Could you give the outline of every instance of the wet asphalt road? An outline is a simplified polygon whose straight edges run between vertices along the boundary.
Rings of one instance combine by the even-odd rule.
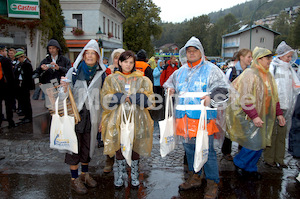
[[[105,175],[102,171],[105,164],[105,156],[102,154],[103,148],[97,148],[94,156],[90,164],[90,172],[99,184],[96,188],[90,188],[88,194],[84,195],[78,195],[69,188],[70,177],[68,165],[64,164],[64,154],[58,152],[49,148],[49,126],[50,116],[47,114],[41,114],[38,116],[34,117],[33,123],[21,125],[12,129],[3,126],[0,131],[0,155],[4,155],[6,159],[0,160],[0,198],[26,199],[37,198],[108,198],[171,199],[175,198],[186,199],[203,198],[203,194],[206,182],[203,179],[203,185],[198,189],[180,192],[178,190],[178,185],[182,183],[187,176],[183,164],[183,148],[179,144],[175,151],[170,154],[165,158],[161,158],[159,152],[159,131],[156,124],[155,129],[152,154],[150,158],[142,158],[140,162],[140,178],[141,184],[138,189],[131,188],[129,180],[123,189],[115,189],[113,183],[114,176],[113,172]],[[240,198],[244,199],[268,198],[272,199],[281,198],[300,198],[300,184],[295,180],[295,176],[299,174],[299,169],[296,164],[299,160],[292,158],[287,152],[285,160],[289,167],[286,169],[270,168],[264,165],[262,158],[259,162],[258,167],[263,176],[262,180],[258,181],[254,181],[237,178],[233,164],[234,163],[221,158],[220,147],[216,147],[219,163],[219,168],[221,181],[219,185],[219,198]],[[237,144],[233,143],[233,156],[237,151]]]

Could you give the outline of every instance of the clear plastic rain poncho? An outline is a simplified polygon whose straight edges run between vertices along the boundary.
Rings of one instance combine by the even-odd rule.
[[[279,100],[281,109],[286,110],[285,114],[284,116],[288,125],[288,133],[291,123],[291,119],[294,109],[297,97],[300,91],[300,83],[297,75],[291,65],[295,62],[297,58],[297,54],[295,50],[294,50],[283,41],[277,46],[276,52],[277,55],[272,61],[270,65],[270,72],[275,79],[277,85],[278,93]],[[280,57],[281,57],[289,53],[289,51],[293,53],[291,61],[288,63],[281,60]]]
[[[238,98],[230,98],[229,102],[230,104],[226,110],[226,119],[227,131],[230,135],[231,140],[237,142],[244,147],[251,150],[259,150],[271,145],[271,136],[276,117],[276,105],[278,101],[278,96],[276,84],[274,79],[268,70],[265,69],[256,61],[260,58],[273,53],[270,50],[256,47],[253,52],[253,61],[250,68],[247,69],[233,81],[233,85],[240,95]],[[258,128],[244,111],[243,108],[247,110],[247,105],[249,106],[253,104],[259,116],[264,123],[262,128]],[[248,109],[252,111],[253,106]]]
[[[139,71],[136,71],[128,75],[125,75],[118,71],[113,74],[109,75],[105,80],[101,93],[102,105],[104,109],[102,117],[102,136],[104,143],[104,151],[103,153],[112,157],[114,156],[116,151],[120,150],[120,129],[122,110],[120,103],[112,107],[108,107],[113,98],[113,95],[117,93],[123,93],[126,95],[133,95],[137,93],[141,93],[145,94],[148,98],[150,102],[154,101],[153,89],[152,82]],[[149,113],[148,108],[147,109],[137,105],[136,104],[134,114],[134,132],[133,151],[134,151],[143,156],[150,156],[152,147],[154,123]],[[124,103],[127,117],[129,113],[129,108],[127,103]],[[130,91],[125,91],[125,84],[129,90]]]
[[[77,79],[74,85],[71,83],[69,84],[75,100],[78,111],[79,113],[82,109],[85,103],[87,109],[90,111],[91,127],[91,132],[90,153],[90,157],[92,157],[97,141],[96,139],[99,126],[101,119],[101,113],[100,96],[100,92],[103,80],[102,78],[106,68],[103,64],[101,56],[99,47],[97,41],[91,39],[86,45],[78,56],[74,63],[72,68],[70,68],[65,77],[72,81],[73,72],[75,72],[78,66],[83,59],[83,55],[86,50],[94,50],[99,56],[98,63],[102,70],[98,70],[95,75],[90,84],[88,86],[86,80],[81,80]]]
[[[177,137],[184,142],[194,142],[196,139],[190,139],[196,137],[197,133],[199,120],[201,112],[201,97],[215,93],[219,90],[224,90],[220,93],[222,98],[217,104],[217,100],[213,102],[214,108],[207,107],[208,131],[209,135],[219,132],[218,126],[224,128],[225,120],[220,110],[218,113],[217,107],[225,109],[228,90],[230,87],[230,83],[223,72],[215,65],[205,60],[204,50],[200,41],[196,37],[192,37],[179,52],[179,57],[182,63],[185,63],[180,68],[173,73],[163,86],[165,89],[174,87],[176,96],[175,106],[176,134],[181,137]],[[201,60],[199,64],[192,67],[187,64],[186,47],[193,46],[200,50],[201,54]]]

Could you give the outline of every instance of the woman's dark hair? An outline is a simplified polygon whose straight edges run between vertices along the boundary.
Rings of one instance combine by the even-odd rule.
[[[136,60],[135,55],[132,51],[128,50],[129,51],[126,51],[122,53],[121,54],[118,61],[118,67],[120,72],[122,72],[122,69],[119,63],[120,60],[122,62],[130,58],[131,57],[133,58],[134,62],[134,66],[130,72],[134,72],[136,70],[135,65]]]

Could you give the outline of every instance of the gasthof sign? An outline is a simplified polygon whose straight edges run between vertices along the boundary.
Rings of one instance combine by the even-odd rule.
[[[40,5],[39,0],[7,0],[8,12],[8,17],[17,18],[40,18]]]

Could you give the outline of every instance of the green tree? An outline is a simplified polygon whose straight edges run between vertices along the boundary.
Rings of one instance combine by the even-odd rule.
[[[65,53],[69,50],[66,46],[66,42],[64,37],[63,30],[65,26],[64,20],[64,16],[62,14],[62,10],[60,5],[59,0],[41,0],[41,24],[39,28],[46,37],[43,37],[43,42],[46,43],[51,39],[55,39],[60,43],[63,53]]]
[[[208,31],[210,23],[209,17],[207,15],[203,15],[201,16],[192,18],[191,20],[187,21],[184,22],[179,25],[177,25],[175,29],[179,31],[177,37],[175,38],[175,42],[179,47],[179,48],[185,45],[186,42],[193,36],[197,37],[201,42],[203,46],[206,46],[207,43]],[[170,43],[172,42],[167,42]]]
[[[153,46],[151,42],[151,38],[157,39],[161,36],[162,28],[158,24],[160,21],[159,13],[160,15],[160,9],[150,0],[119,0],[119,6],[124,15],[125,15],[126,19],[123,24],[124,38],[124,48],[131,50],[136,52],[142,49],[146,50],[149,55],[153,54],[154,50]]]
[[[221,54],[222,36],[228,33],[236,31],[239,28],[236,17],[230,13],[225,16],[220,18],[211,28],[209,34],[209,41],[207,55],[216,56],[220,56]]]
[[[274,46],[278,46],[281,41],[287,41],[288,36],[290,31],[290,26],[291,20],[289,16],[289,15],[284,12],[281,12],[279,16],[276,19],[272,27],[272,29],[280,33],[280,35],[276,36],[274,40]]]
[[[300,49],[300,14],[298,11],[298,15],[295,21],[292,25],[290,33],[288,39],[288,41],[293,48],[295,48]]]

